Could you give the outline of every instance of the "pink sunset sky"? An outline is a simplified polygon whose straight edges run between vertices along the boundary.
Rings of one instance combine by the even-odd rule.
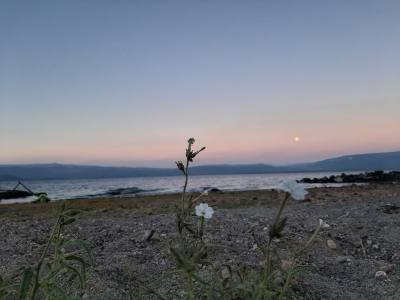
[[[348,154],[393,151],[400,150],[400,2],[338,1],[328,2],[311,1],[274,3],[245,1],[241,2],[136,2],[64,1],[56,2],[27,3],[23,6],[10,2],[0,4],[0,32],[2,39],[0,50],[0,164],[57,162],[61,163],[140,166],[173,166],[173,161],[182,158],[187,138],[193,136],[197,140],[195,146],[208,146],[198,163],[259,163],[282,164],[311,161]]]

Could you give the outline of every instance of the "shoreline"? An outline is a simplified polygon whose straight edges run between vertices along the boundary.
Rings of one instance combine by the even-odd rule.
[[[180,198],[181,193],[166,193],[160,194],[127,196],[97,197],[77,198],[61,200],[55,200],[48,203],[8,203],[4,202],[0,204],[0,218],[36,217],[51,217],[60,205],[65,202],[68,207],[80,208],[87,211],[88,215],[95,215],[96,213],[117,215],[132,212],[140,214],[154,214],[167,213],[173,211]],[[290,201],[293,202],[310,202],[317,203],[321,201],[340,201],[371,198],[376,197],[400,196],[400,183],[370,183],[365,185],[353,184],[337,186],[322,186],[307,188],[309,193],[304,201]],[[208,195],[201,198],[201,202],[209,202],[210,205],[219,208],[233,208],[259,206],[274,206],[278,205],[281,198],[281,192],[274,189],[260,189],[256,190],[235,190],[211,192]],[[199,192],[194,192],[193,195],[199,195]]]
[[[129,194],[112,195],[106,194],[100,194],[88,195],[65,198],[53,198],[51,202],[82,200],[83,201],[90,200],[113,199],[122,199],[127,198],[132,199],[150,197],[166,197],[179,195],[182,191],[172,191],[170,192],[141,192]],[[309,190],[319,188],[337,188],[351,186],[360,186],[370,184],[368,183],[317,183],[313,184],[304,184],[306,190]],[[225,189],[213,188],[208,192],[213,194],[218,193],[238,193],[259,192],[272,191],[278,189],[272,187],[270,188],[250,189]],[[0,205],[25,204],[32,204],[33,198],[35,196],[26,196],[28,197],[20,198],[4,199],[0,200]],[[198,190],[189,190],[188,193],[196,195],[203,193]],[[28,198],[30,199],[28,202]]]
[[[178,193],[182,191],[182,183],[178,175],[172,179],[170,175],[169,177],[150,177],[99,179],[56,180],[48,180],[24,181],[29,188],[37,193],[41,192],[45,192],[50,199],[56,200],[96,198],[100,197],[105,198],[113,196],[121,196],[128,197],[152,195],[158,195]],[[293,173],[269,174],[226,175],[196,175],[191,180],[191,192],[203,192],[204,190],[215,189],[226,191],[251,191],[257,189],[271,189],[279,185],[282,180],[294,180],[299,181],[305,176],[313,176],[314,173],[308,172],[299,177]],[[26,197],[28,198],[6,199],[0,200],[0,204],[32,202],[35,197]],[[317,172],[316,176],[320,177],[333,176],[332,174],[339,176],[340,174]],[[11,189],[16,185],[8,183],[8,187],[5,183],[0,182],[0,186],[7,189]],[[343,183],[327,183],[333,186],[339,186]],[[322,186],[318,183],[311,186]],[[239,182],[236,178],[240,178]]]

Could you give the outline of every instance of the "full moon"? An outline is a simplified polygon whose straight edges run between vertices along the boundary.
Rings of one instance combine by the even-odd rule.
[[[300,141],[300,137],[296,136],[294,139],[295,142],[299,142]]]

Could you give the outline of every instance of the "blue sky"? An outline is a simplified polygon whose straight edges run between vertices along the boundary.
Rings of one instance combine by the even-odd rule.
[[[209,146],[200,163],[242,163],[253,162],[282,163],[309,161],[340,154],[400,150],[400,1],[355,1],[86,1],[1,1],[0,9],[0,163],[59,162],[116,165],[138,165],[165,166],[181,156],[186,138],[194,135],[200,144]]]

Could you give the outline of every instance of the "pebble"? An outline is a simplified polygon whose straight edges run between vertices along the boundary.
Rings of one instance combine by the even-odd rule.
[[[338,248],[337,247],[336,242],[330,239],[327,240],[327,245],[329,248],[334,250]]]
[[[330,225],[321,219],[320,220],[322,230],[323,229],[327,229],[331,227]]]
[[[351,257],[347,256],[338,256],[335,260],[336,263],[342,263],[351,262],[352,258],[351,260]]]
[[[372,249],[377,250],[381,249],[380,248],[380,245],[378,244],[373,244],[372,247]]]
[[[150,241],[155,232],[155,230],[151,229],[153,230],[145,230],[142,237],[141,241]]]
[[[225,267],[223,269],[222,267],[221,274],[221,275],[223,279],[227,279],[231,277],[231,270],[230,272],[229,268]]]
[[[379,280],[383,280],[387,278],[387,273],[381,270],[379,272],[378,270],[375,274],[375,278]]]

